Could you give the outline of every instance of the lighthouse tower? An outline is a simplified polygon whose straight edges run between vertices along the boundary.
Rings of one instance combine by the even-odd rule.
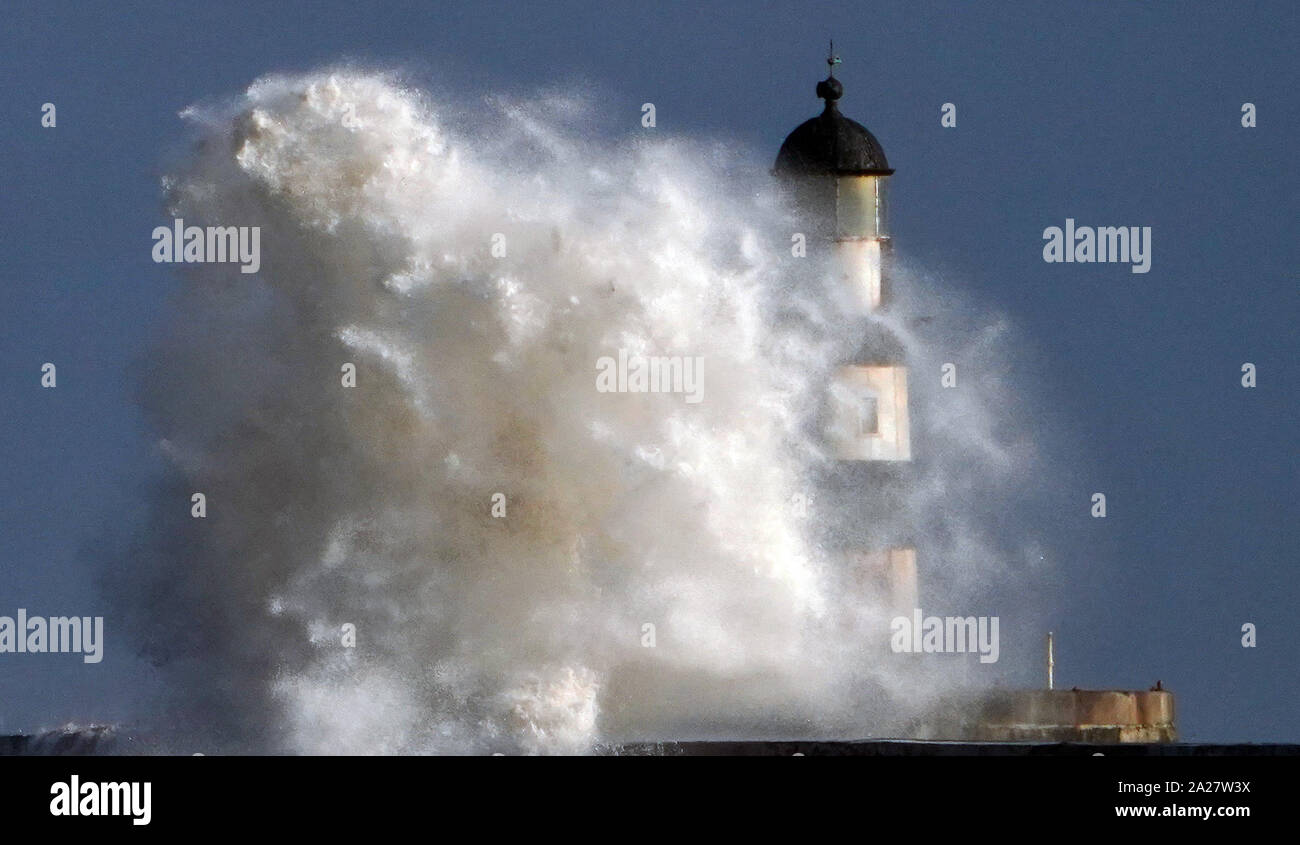
[[[833,72],[840,59],[832,53],[827,60],[831,73],[816,86],[816,95],[824,101],[823,113],[799,125],[782,144],[773,169],[793,193],[809,248],[827,250],[843,285],[862,318],[862,343],[857,353],[842,361],[827,392],[823,434],[837,463],[821,481],[816,496],[828,544],[839,552],[853,580],[877,596],[888,611],[910,615],[916,604],[916,559],[906,507],[912,457],[908,401],[908,373],[901,342],[878,320],[871,320],[890,307],[890,241],[887,186],[892,173],[880,143],[864,126],[844,116],[838,107],[845,90]]]
[[[796,200],[797,215],[809,248],[824,250],[858,313],[853,325],[861,327],[859,348],[839,364],[827,389],[822,423],[827,450],[835,459],[818,480],[814,499],[821,546],[840,555],[845,589],[862,592],[887,616],[911,616],[917,603],[917,559],[909,501],[914,485],[905,349],[882,318],[891,306],[891,239],[888,224],[888,183],[892,173],[880,143],[864,126],[842,115],[838,107],[845,90],[833,73],[839,58],[829,55],[830,75],[815,87],[824,104],[822,113],[798,126],[782,144],[773,169]],[[1007,741],[1118,743],[1162,743],[1176,740],[1173,695],[1159,684],[1147,691],[1054,689],[1050,667],[1046,689],[986,691],[974,694],[964,707],[929,716],[929,736],[978,742]]]

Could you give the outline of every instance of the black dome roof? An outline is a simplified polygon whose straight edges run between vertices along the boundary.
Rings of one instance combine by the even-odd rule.
[[[836,101],[842,96],[843,86],[832,76],[817,85],[817,95],[826,101],[822,114],[801,124],[784,141],[775,162],[775,172],[779,175],[855,174],[892,174],[880,142],[863,126],[839,113]]]

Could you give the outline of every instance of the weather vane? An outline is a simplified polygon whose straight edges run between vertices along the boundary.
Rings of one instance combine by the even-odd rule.
[[[828,53],[827,64],[830,69],[830,73],[833,77],[834,66],[841,63],[841,58],[834,54],[833,41],[831,39]]]

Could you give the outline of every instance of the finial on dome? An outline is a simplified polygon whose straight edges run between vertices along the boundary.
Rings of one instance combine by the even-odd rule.
[[[833,41],[831,41],[827,59],[829,70],[828,78],[818,83],[816,87],[816,95],[826,101],[827,110],[835,108],[835,102],[843,95],[843,86],[834,76],[834,67],[842,61],[834,52]]]

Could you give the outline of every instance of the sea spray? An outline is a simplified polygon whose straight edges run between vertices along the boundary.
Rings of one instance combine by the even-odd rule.
[[[254,276],[227,265],[187,265],[165,337],[152,352],[142,402],[175,473],[157,493],[154,535],[136,549],[121,579],[137,637],[177,688],[170,728],[218,748],[326,753],[453,752],[585,752],[599,742],[693,736],[866,735],[901,724],[945,688],[944,671],[918,673],[887,655],[888,625],[870,593],[843,590],[835,562],[789,503],[827,457],[813,425],[832,368],[855,348],[855,317],[817,256],[790,256],[791,211],[761,162],[739,149],[658,136],[607,142],[591,131],[598,118],[578,100],[548,95],[459,114],[387,75],[349,70],[258,80],[234,103],[186,110],[199,136],[192,155],[166,178],[167,215],[203,225],[261,227],[261,266]],[[597,361],[620,356],[690,356],[708,371],[697,403],[671,393],[597,391]],[[957,601],[990,551],[959,527],[940,550],[978,555],[952,564],[944,597]],[[191,520],[183,510],[192,490],[206,494],[207,517]]]

